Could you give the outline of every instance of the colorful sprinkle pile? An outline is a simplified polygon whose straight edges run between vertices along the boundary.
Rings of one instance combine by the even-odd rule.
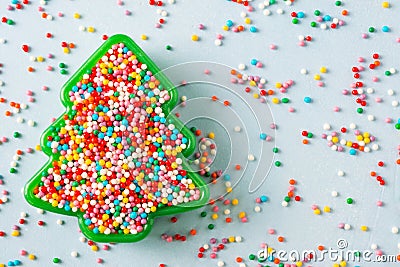
[[[70,112],[64,116],[61,127],[51,127],[51,134],[47,136],[47,145],[54,155],[59,155],[52,163],[52,167],[44,171],[40,183],[34,192],[36,196],[67,212],[82,212],[85,225],[95,233],[114,234],[136,234],[142,232],[148,221],[149,215],[164,207],[198,200],[200,192],[182,167],[182,159],[177,155],[185,149],[188,141],[165,116],[162,105],[171,99],[169,93],[152,74],[144,63],[139,62],[136,56],[122,43],[111,47],[92,69],[87,71],[82,78],[69,92],[69,99],[73,104]]]

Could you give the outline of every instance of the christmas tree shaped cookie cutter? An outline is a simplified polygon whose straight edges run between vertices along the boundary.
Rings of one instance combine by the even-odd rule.
[[[27,202],[36,207],[44,210],[59,214],[78,217],[78,223],[83,234],[88,238],[96,242],[136,242],[141,240],[149,234],[154,223],[155,217],[181,213],[201,207],[208,203],[209,195],[209,188],[199,175],[190,169],[189,165],[183,158],[189,156],[194,152],[196,145],[196,140],[194,134],[175,116],[170,112],[176,105],[178,101],[178,93],[175,87],[171,82],[159,69],[156,65],[132,39],[125,35],[118,34],[111,37],[100,46],[95,52],[77,71],[65,84],[62,88],[61,93],[61,99],[62,103],[66,108],[65,112],[45,130],[41,137],[41,147],[43,152],[50,158],[39,171],[29,180],[24,189],[24,194]],[[60,153],[53,153],[52,148],[46,145],[48,141],[47,138],[55,128],[62,126],[65,121],[64,116],[68,115],[72,110],[73,103],[69,97],[69,93],[76,84],[81,81],[84,74],[93,68],[112,46],[122,43],[134,54],[139,62],[147,65],[147,70],[151,71],[162,86],[168,90],[170,98],[167,102],[162,105],[162,111],[168,119],[168,124],[174,124],[179,131],[187,140],[187,147],[176,156],[183,159],[182,164],[183,169],[187,171],[186,176],[191,179],[198,190],[200,191],[199,198],[193,201],[159,208],[154,212],[148,214],[147,222],[143,227],[142,231],[134,234],[130,233],[116,233],[108,234],[95,232],[88,228],[85,223],[84,212],[79,209],[75,212],[54,206],[49,202],[37,197],[34,193],[38,188],[42,178],[50,167],[52,167],[52,163],[60,158]]]

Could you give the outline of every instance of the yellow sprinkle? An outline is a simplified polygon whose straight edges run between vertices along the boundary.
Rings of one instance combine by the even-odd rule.
[[[279,89],[280,88],[282,87],[282,84],[278,82],[275,84],[275,87]]]
[[[199,36],[198,36],[194,34],[194,35],[191,36],[192,41],[198,41],[199,40]]]
[[[255,93],[253,94],[253,98],[258,99],[259,98],[259,94]]]
[[[41,56],[38,56],[37,59],[38,62],[43,62],[44,60],[45,59]]]
[[[239,204],[239,203],[238,199],[233,199],[231,202],[231,204],[235,206]]]
[[[327,68],[323,66],[320,68],[320,72],[322,73],[326,73],[327,72]]]
[[[232,187],[227,187],[226,190],[227,193],[231,193],[232,191]]]
[[[35,150],[40,151],[42,150],[40,145],[36,145],[35,148]]]
[[[390,6],[389,2],[388,1],[384,1],[383,3],[382,1],[382,7],[385,8],[389,8]]]
[[[360,227],[361,230],[365,232],[366,231],[368,231],[368,227],[364,225]]]
[[[98,246],[94,245],[91,246],[92,251],[98,251]]]
[[[229,242],[231,243],[235,241],[235,237],[234,236],[230,236],[228,239]]]
[[[250,24],[252,22],[250,18],[247,18],[243,21],[247,24]]]
[[[280,102],[279,98],[275,97],[273,98],[272,99],[272,103],[277,104],[281,103]]]
[[[335,263],[334,262],[333,267],[339,267],[341,266],[337,263]]]
[[[68,47],[64,47],[63,50],[63,51],[65,54],[69,54],[70,53],[70,49]]]
[[[340,264],[341,267],[346,267],[347,265],[348,264],[344,261],[341,261]]]
[[[141,37],[142,40],[147,40],[148,38],[146,35],[142,34]]]
[[[87,29],[87,31],[91,33],[95,32],[95,28],[91,26],[90,25]]]
[[[20,235],[20,232],[17,230],[13,230],[11,233],[12,236],[16,237]]]
[[[2,263],[0,263],[0,267],[4,267],[6,266]]]
[[[331,212],[331,208],[329,206],[325,206],[323,210],[325,211],[323,212],[330,213]]]
[[[369,138],[370,136],[369,132],[364,132],[363,135],[364,138]]]
[[[252,81],[249,82],[249,85],[253,87],[257,85],[257,83],[256,82],[252,80]]]
[[[221,28],[225,31],[229,31],[229,27],[226,25],[225,25]]]
[[[214,215],[213,213],[211,217],[213,220],[217,220],[218,218],[218,214],[214,213]]]
[[[80,19],[81,17],[82,16],[78,13],[74,13],[73,16],[75,19]]]
[[[245,217],[246,215],[246,213],[244,212],[240,212],[238,215],[239,218],[241,219]]]
[[[215,134],[212,132],[211,131],[208,135],[209,138],[214,139],[215,138]]]
[[[299,267],[303,266],[303,263],[301,261],[297,261],[299,262],[296,262],[296,266]]]
[[[337,143],[339,140],[340,139],[336,136],[334,136],[333,138],[332,136],[332,141],[333,143]]]
[[[36,256],[32,254],[29,254],[28,257],[30,260],[35,260],[36,258]]]
[[[314,80],[320,80],[321,78],[321,76],[319,74],[315,74],[314,76]]]
[[[315,209],[314,212],[315,215],[320,215],[321,213],[320,209]]]

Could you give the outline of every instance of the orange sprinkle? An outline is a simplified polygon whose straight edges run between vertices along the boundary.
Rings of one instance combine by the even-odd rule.
[[[270,90],[267,91],[268,96],[269,95],[273,95],[274,93],[274,91],[270,89]]]
[[[320,245],[317,247],[319,251],[321,251],[325,249],[326,248],[322,245]]]
[[[275,258],[274,261],[275,264],[279,264],[280,263],[280,259],[279,258]]]
[[[11,116],[12,115],[11,111],[7,111],[9,110],[5,111],[5,115],[7,116]]]
[[[292,179],[290,179],[289,182],[290,185],[292,185],[296,184],[296,180]]]
[[[348,11],[346,9],[342,11],[342,15],[345,16],[349,15],[348,14]]]
[[[194,235],[198,234],[197,233],[196,229],[191,229],[189,233],[190,233],[190,235],[194,236]]]
[[[242,79],[242,77],[243,77],[241,73],[238,73],[237,76],[238,79]]]
[[[374,62],[375,67],[376,66],[380,66],[380,62],[381,61],[377,60],[375,61]]]
[[[226,223],[231,223],[232,222],[232,218],[228,217],[225,219]]]
[[[375,171],[371,171],[370,174],[370,176],[375,177],[376,176],[376,172]]]
[[[294,196],[294,192],[293,191],[289,191],[287,195],[291,198]]]
[[[69,48],[75,48],[75,44],[73,43],[69,43]]]
[[[237,71],[236,73],[236,70],[232,69],[230,73],[233,75],[236,75]]]
[[[241,165],[237,164],[236,166],[235,164],[235,169],[238,170],[242,169],[241,168]]]
[[[308,140],[307,139],[303,139],[302,143],[303,141],[303,144],[308,144]]]
[[[244,260],[240,257],[237,257],[236,260],[236,262],[240,263],[241,262]]]
[[[211,97],[212,101],[217,101],[218,99],[218,97],[217,96],[213,96]]]
[[[230,102],[226,100],[225,102],[224,100],[223,104],[226,106],[230,106],[232,104]]]
[[[279,236],[278,238],[278,242],[284,242],[284,237],[283,236]]]
[[[28,69],[28,72],[33,72],[36,70],[32,67],[28,67],[27,71]]]
[[[47,16],[47,13],[43,12],[41,16],[43,18],[47,18],[48,14]]]
[[[400,165],[400,159],[397,159],[396,163]]]
[[[237,27],[238,31],[244,31],[244,26],[240,25]]]
[[[396,257],[399,262],[400,260],[400,254],[398,255],[396,256],[398,257]]]

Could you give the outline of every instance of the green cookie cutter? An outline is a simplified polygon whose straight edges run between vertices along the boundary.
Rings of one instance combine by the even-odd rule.
[[[139,62],[146,64],[148,68],[160,82],[169,92],[170,100],[162,106],[163,112],[170,118],[169,122],[174,124],[188,140],[187,148],[178,155],[178,157],[188,157],[194,152],[196,145],[196,140],[194,135],[178,118],[169,112],[176,106],[178,99],[178,93],[175,87],[172,83],[160,70],[156,65],[132,39],[125,35],[121,34],[117,34],[107,39],[97,50],[78,70],[66,83],[62,88],[61,93],[61,98],[62,104],[66,107],[66,111],[51,125],[45,131],[41,137],[41,147],[45,154],[49,156],[49,160],[29,181],[25,186],[24,191],[24,195],[28,203],[38,208],[55,213],[71,216],[77,216],[79,225],[82,232],[87,238],[96,242],[112,242],[121,243],[136,242],[142,240],[149,234],[154,223],[155,217],[176,214],[202,207],[208,203],[210,193],[208,187],[201,177],[190,168],[184,159],[182,166],[187,171],[187,175],[193,182],[200,191],[200,198],[194,201],[173,206],[160,207],[156,212],[148,214],[147,223],[143,228],[142,232],[135,234],[109,234],[95,233],[84,224],[83,212],[79,211],[75,212],[65,210],[57,207],[53,207],[52,204],[39,198],[34,195],[34,189],[37,188],[41,180],[42,173],[51,168],[53,160],[58,160],[60,153],[53,154],[51,148],[47,147],[47,136],[51,135],[52,127],[59,127],[63,125],[63,115],[68,114],[72,109],[73,104],[69,99],[69,90],[80,81],[87,70],[91,70],[101,58],[115,44],[123,43],[127,48],[135,54]]]

